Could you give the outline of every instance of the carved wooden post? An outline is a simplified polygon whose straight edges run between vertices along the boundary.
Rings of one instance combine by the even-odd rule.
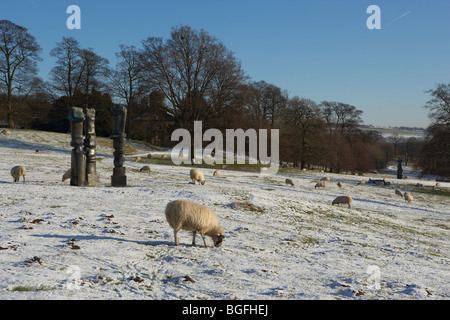
[[[83,124],[85,117],[84,113],[82,108],[71,107],[69,114],[69,119],[71,123],[71,133],[72,139],[70,144],[73,147],[71,157],[71,176],[70,185],[75,186],[86,186],[86,157],[84,151],[82,150],[83,142]]]
[[[397,172],[397,179],[403,179],[403,173],[402,164],[402,160],[400,157],[397,161],[397,169],[398,167]]]
[[[95,116],[96,112],[95,109],[86,109],[85,131],[86,137],[84,141],[84,151],[86,155],[86,175],[87,185],[91,186],[99,183],[99,176],[96,171],[96,143],[95,120]]]
[[[127,185],[126,176],[126,169],[123,165],[125,161],[124,150],[126,140],[125,127],[127,112],[126,107],[122,106],[113,106],[111,110],[113,115],[113,127],[112,134],[110,138],[113,139],[114,155],[114,165],[113,174],[111,177],[111,183],[113,187],[124,187]]]

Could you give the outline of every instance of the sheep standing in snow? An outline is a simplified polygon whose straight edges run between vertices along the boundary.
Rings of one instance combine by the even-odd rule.
[[[196,181],[204,185],[205,181],[205,179],[203,173],[200,169],[195,168],[190,170],[190,177],[192,181],[192,182],[194,185]]]
[[[330,181],[330,177],[324,177],[319,180],[321,181]]]
[[[395,195],[397,195],[403,198],[404,196],[403,192],[401,190],[397,189],[395,191]]]
[[[351,208],[352,198],[348,196],[338,196],[337,198],[332,201],[332,205],[338,204],[347,204],[349,208]]]
[[[23,183],[25,183],[26,169],[24,166],[16,166],[11,169],[11,174],[14,180],[14,182],[18,182],[21,176],[23,176]]]
[[[424,184],[422,183],[417,183],[416,186],[418,188],[423,188],[424,186]]]
[[[320,188],[325,188],[326,184],[325,181],[320,181],[316,183],[315,188],[318,188],[322,187]]]
[[[409,192],[405,192],[404,195],[404,197],[405,201],[410,202],[414,199],[413,198],[412,196]]]
[[[215,170],[213,174],[213,177],[219,177],[220,175],[220,170]]]
[[[337,185],[339,188],[342,188],[343,186],[342,182],[338,182]]]
[[[150,166],[146,165],[148,166],[144,166],[140,168],[140,172],[145,172],[150,173],[150,170],[151,172]]]
[[[203,240],[205,247],[207,247],[205,236],[211,237],[214,243],[214,246],[218,247],[222,244],[224,237],[224,230],[220,225],[213,211],[205,206],[185,200],[176,200],[168,203],[165,210],[166,219],[169,224],[174,230],[174,239],[177,246],[179,245],[178,233],[181,229],[193,232],[193,239],[192,244],[195,245],[195,239],[197,231],[200,234]]]
[[[69,169],[63,174],[62,178],[62,182],[64,182],[66,180],[71,178],[71,169]]]
[[[292,180],[288,178],[286,178],[285,183],[290,185],[293,186],[294,186],[294,184]]]

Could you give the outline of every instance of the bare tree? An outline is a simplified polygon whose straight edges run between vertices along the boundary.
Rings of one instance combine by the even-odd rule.
[[[238,86],[244,77],[240,65],[231,52],[218,40],[203,30],[198,31],[192,29],[188,26],[180,26],[172,29],[171,38],[165,41],[161,38],[150,37],[143,41],[142,60],[147,79],[151,82],[151,86],[163,93],[168,102],[167,109],[181,127],[190,129],[193,125],[193,121],[198,120],[208,121],[231,101],[231,97],[237,90]]]
[[[137,98],[141,95],[143,86],[143,72],[140,64],[139,53],[134,46],[130,46],[120,45],[120,51],[115,53],[118,60],[118,62],[114,70],[110,70],[109,76],[110,86],[115,96],[124,101],[128,109]]]
[[[255,121],[266,122],[272,127],[274,127],[277,119],[281,119],[281,116],[288,100],[288,96],[286,92],[278,87],[265,81],[259,81],[257,82],[251,82],[242,88],[244,91],[242,97],[245,108],[247,109]]]
[[[56,65],[50,72],[51,81],[55,90],[66,96],[69,104],[73,104],[75,93],[82,88],[82,77],[84,70],[84,65],[81,56],[81,49],[78,41],[72,37],[63,37],[62,41],[58,43],[55,48],[51,50],[50,55],[57,58]]]
[[[126,131],[130,138],[133,135],[136,128],[130,125],[131,120],[139,115],[139,101],[150,88],[145,87],[144,74],[141,65],[140,54],[134,46],[119,45],[120,51],[115,53],[118,60],[115,69],[110,69],[108,77],[109,79],[109,86],[114,96],[126,105],[128,112]]]
[[[37,72],[37,61],[41,60],[39,55],[41,49],[36,40],[24,27],[17,25],[7,20],[0,20],[0,79],[6,90],[7,118],[9,128],[14,128],[14,110],[12,104],[12,98],[14,90],[21,90],[21,88],[26,87],[33,81]]]
[[[429,117],[435,123],[441,123],[445,124],[450,125],[450,84],[439,83],[434,90],[432,89],[425,91],[432,95],[432,99],[429,101],[427,103],[424,107],[430,110]]]
[[[396,159],[397,155],[397,151],[400,144],[404,142],[404,138],[401,136],[396,132],[394,132],[391,136],[387,137],[387,139],[390,143],[391,142],[394,147],[394,156]]]
[[[330,171],[336,169],[338,173],[345,166],[349,167],[349,163],[353,162],[353,153],[351,152],[353,143],[352,137],[352,133],[356,128],[357,124],[362,122],[361,117],[362,111],[351,105],[339,102],[333,102],[323,101],[320,106],[322,112],[322,116],[326,123],[328,130],[328,139],[323,143],[329,151],[328,155],[327,155]]]
[[[432,99],[424,106],[430,110],[429,117],[434,123],[428,127],[425,142],[418,161],[423,173],[430,173],[450,177],[450,91],[450,83],[448,84],[438,84],[434,90],[428,90],[427,92],[431,94]]]
[[[110,62],[108,60],[94,53],[93,49],[89,48],[90,49],[83,49],[79,51],[81,62],[81,69],[83,71],[80,78],[83,90],[84,96],[84,103],[86,107],[89,105],[89,98],[90,94],[94,88],[98,90],[98,89],[102,87],[107,74],[107,66]]]
[[[315,138],[323,126],[323,122],[320,118],[320,108],[315,102],[309,99],[302,98],[302,99],[296,96],[288,100],[286,109],[283,115],[285,126],[282,127],[287,131],[287,135],[291,138],[290,148],[295,149],[292,155],[296,157],[296,161],[300,160],[300,168],[303,169],[309,161],[310,164],[316,156]]]

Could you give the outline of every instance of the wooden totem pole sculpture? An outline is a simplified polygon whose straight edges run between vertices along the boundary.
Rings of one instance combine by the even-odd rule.
[[[114,187],[125,187],[127,184],[126,169],[123,165],[125,161],[124,151],[125,145],[126,140],[125,127],[127,112],[126,107],[122,106],[113,106],[111,110],[113,117],[113,127],[112,134],[110,138],[113,139],[114,155],[114,165],[113,174],[111,177],[111,185]]]
[[[71,176],[70,184],[73,186],[89,186],[97,184],[99,181],[99,177],[96,171],[96,145],[95,122],[95,109],[87,109],[85,114],[82,108],[75,107],[71,107],[69,114],[69,118],[71,125],[71,146],[73,147],[71,157]],[[83,135],[85,131],[86,136]]]

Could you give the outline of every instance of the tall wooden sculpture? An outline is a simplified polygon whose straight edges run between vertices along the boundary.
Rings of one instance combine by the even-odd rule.
[[[113,139],[114,155],[114,165],[113,174],[111,177],[111,185],[114,187],[125,187],[127,184],[126,169],[123,165],[125,161],[124,151],[125,145],[126,140],[125,127],[127,112],[126,107],[122,106],[113,106],[111,110],[113,117],[113,127],[112,134],[110,138]]]

